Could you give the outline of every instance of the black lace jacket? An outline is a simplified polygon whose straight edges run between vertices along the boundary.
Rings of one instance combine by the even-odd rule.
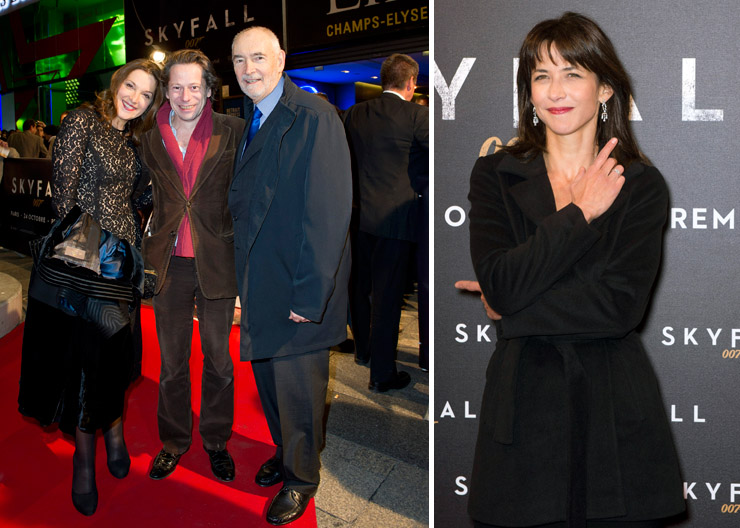
[[[53,189],[52,204],[56,214],[61,218],[76,204],[100,223],[101,227],[122,238],[139,248],[141,244],[141,232],[139,216],[136,210],[151,204],[151,191],[146,182],[141,181],[141,162],[132,142],[119,131],[100,121],[92,109],[78,109],[70,112],[61,125],[53,147],[52,157],[53,173]]]

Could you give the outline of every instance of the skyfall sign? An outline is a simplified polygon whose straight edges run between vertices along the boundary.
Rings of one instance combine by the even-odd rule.
[[[250,26],[257,25],[268,27],[280,36],[282,25],[282,10],[279,2],[262,2],[231,0],[212,0],[206,3],[188,4],[178,4],[176,9],[171,4],[148,2],[141,0],[125,0],[125,24],[127,60],[143,57],[149,57],[154,50],[171,51],[185,48],[200,49],[216,64],[227,62],[230,56],[232,40],[238,32]]]
[[[51,205],[52,191],[52,161],[44,158],[8,158],[3,161],[3,175],[0,185],[0,246],[25,254],[29,254],[28,242],[45,235],[55,218]]]
[[[356,41],[365,38],[395,38],[403,32],[414,31],[427,32],[429,25],[429,0],[324,0],[312,2],[301,0],[288,0],[286,11],[290,38],[288,43],[291,51],[319,46],[331,45],[350,40]]]

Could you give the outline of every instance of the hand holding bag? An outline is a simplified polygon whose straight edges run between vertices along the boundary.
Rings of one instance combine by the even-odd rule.
[[[135,300],[141,297],[144,279],[143,260],[139,252],[126,241],[100,228],[99,224],[87,213],[75,206],[63,219],[57,221],[46,236],[31,243],[34,265],[29,291],[29,296],[71,315],[78,316],[95,323],[105,336],[110,337],[131,322],[130,314]]]

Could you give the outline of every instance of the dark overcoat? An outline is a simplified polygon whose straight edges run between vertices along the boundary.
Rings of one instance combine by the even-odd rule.
[[[347,288],[350,266],[348,234],[352,196],[350,155],[342,124],[334,108],[323,100],[300,89],[284,74],[284,91],[279,101],[244,152],[235,163],[235,174],[229,195],[229,203],[234,223],[237,282],[242,308],[241,333],[241,359],[246,361],[298,354],[327,348],[346,339],[347,311]],[[245,98],[245,119],[250,122],[255,105]],[[288,319],[291,311],[312,321],[298,324]]]
[[[243,119],[213,112],[213,132],[204,158],[189,196],[185,195],[183,184],[164,145],[159,128],[155,126],[143,136],[140,150],[142,160],[152,180],[154,207],[151,223],[151,236],[146,236],[143,241],[143,253],[148,265],[157,271],[157,283],[155,293],[159,293],[165,281],[179,227],[185,215],[189,214],[196,269],[200,288],[207,299],[235,298],[237,292],[234,266],[233,233],[232,218],[228,208],[228,191],[232,180],[234,156],[245,125]]]
[[[628,521],[660,518],[679,513],[684,509],[681,479],[675,450],[656,377],[635,329],[642,321],[660,262],[663,229],[667,216],[668,192],[659,170],[636,162],[625,170],[625,184],[608,212],[588,224],[579,208],[572,203],[558,211],[541,155],[527,164],[503,152],[477,160],[471,179],[470,243],[474,268],[488,303],[504,317],[497,324],[497,344],[487,370],[468,510],[474,519],[494,525],[525,526],[568,520],[611,518]]]

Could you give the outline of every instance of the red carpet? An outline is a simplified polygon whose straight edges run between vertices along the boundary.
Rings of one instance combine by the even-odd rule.
[[[239,327],[233,327],[230,340],[235,369],[236,414],[234,430],[228,446],[236,464],[236,480],[228,484],[215,480],[198,433],[202,357],[196,321],[191,362],[193,408],[195,413],[193,443],[190,449],[181,459],[176,471],[165,480],[155,481],[147,478],[151,463],[161,447],[157,432],[156,409],[160,361],[152,308],[145,306],[141,308],[144,349],[143,375],[129,390],[124,420],[125,437],[132,460],[131,473],[123,480],[116,479],[108,473],[103,440],[98,436],[96,467],[99,502],[96,514],[87,518],[76,511],[71,502],[71,489],[73,441],[54,426],[43,429],[34,421],[23,417],[16,410],[23,326],[19,327],[0,340],[0,483],[0,527],[118,527],[141,528],[230,527],[267,527],[264,517],[269,502],[280,486],[264,489],[254,484],[253,478],[261,463],[271,456],[274,450],[256,391],[250,364],[238,360]],[[291,524],[291,528],[316,527],[315,507],[312,501],[302,518]]]

